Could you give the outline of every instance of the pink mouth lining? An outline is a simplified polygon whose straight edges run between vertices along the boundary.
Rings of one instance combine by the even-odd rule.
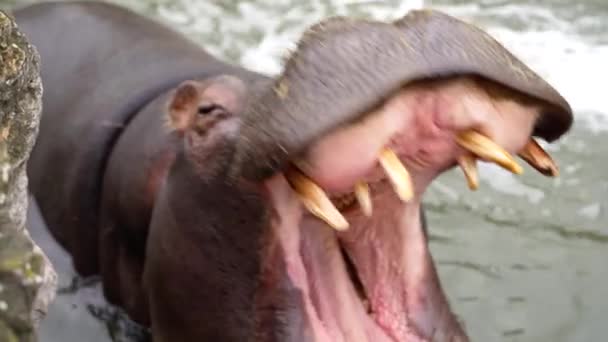
[[[467,152],[458,146],[454,138],[457,132],[474,129],[482,132],[511,153],[520,150],[528,141],[540,107],[523,105],[506,97],[493,98],[474,80],[461,78],[445,81],[431,82],[404,89],[362,120],[331,133],[311,146],[302,163],[297,165],[312,180],[332,195],[344,193],[360,180],[368,182],[372,188],[373,216],[365,218],[358,207],[340,208],[351,226],[347,232],[338,233],[303,209],[297,197],[282,174],[278,174],[265,182],[271,204],[271,246],[266,253],[266,273],[276,275],[277,269],[271,265],[283,265],[289,279],[302,295],[303,310],[312,340],[316,342],[467,341],[466,335],[451,310],[441,287],[427,243],[420,216],[422,195],[432,180],[442,172],[456,164],[457,158]],[[377,163],[378,150],[388,147],[395,151],[412,176],[415,197],[407,203],[402,202],[384,177]],[[347,265],[355,269],[349,273]]]

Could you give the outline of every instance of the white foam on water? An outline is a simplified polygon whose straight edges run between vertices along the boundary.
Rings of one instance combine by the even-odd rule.
[[[601,204],[596,202],[579,209],[577,213],[579,215],[591,220],[594,220],[598,218],[600,214],[601,210]]]
[[[278,30],[277,20],[273,17],[271,12],[265,11],[261,13],[256,13],[259,7],[245,3],[240,6],[241,13],[248,18],[254,12],[259,18],[259,22],[265,24],[264,37],[261,43],[254,47],[247,49],[241,58],[240,63],[245,67],[255,71],[271,75],[276,75],[281,71],[286,54],[294,49],[296,43],[303,32],[309,27],[326,17],[322,4],[318,1],[311,1],[312,11],[305,12],[302,7],[294,7],[281,15],[281,21],[289,21],[292,26]],[[372,18],[379,20],[393,20],[401,17],[411,10],[424,7],[423,0],[402,1],[397,7],[379,1],[345,0],[332,2],[333,15],[346,15],[350,13],[349,6],[356,6]]]

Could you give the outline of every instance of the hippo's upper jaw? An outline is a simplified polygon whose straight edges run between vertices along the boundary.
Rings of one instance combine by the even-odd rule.
[[[286,276],[303,297],[301,312],[306,331],[317,341],[464,341],[466,336],[450,309],[441,288],[428,247],[421,211],[422,195],[431,181],[443,171],[460,162],[471,187],[477,187],[476,159],[494,162],[515,173],[523,171],[511,154],[526,156],[533,166],[549,170],[557,170],[555,165],[530,138],[542,108],[540,103],[522,101],[511,91],[486,81],[464,77],[444,80],[421,82],[405,87],[361,119],[333,130],[316,141],[285,170],[265,181],[272,209],[272,237],[265,250],[264,291],[257,304],[259,311],[284,310],[271,293],[280,293],[277,280]]]

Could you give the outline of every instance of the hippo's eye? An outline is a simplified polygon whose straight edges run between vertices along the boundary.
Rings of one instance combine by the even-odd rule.
[[[216,111],[224,111],[223,107],[214,103],[210,103],[208,104],[204,104],[199,106],[198,109],[198,114],[203,115],[208,115],[213,113]]]

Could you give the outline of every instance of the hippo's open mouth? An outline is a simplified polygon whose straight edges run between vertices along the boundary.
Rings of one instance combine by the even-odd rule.
[[[476,159],[494,162],[515,173],[521,173],[522,169],[510,154],[518,154],[538,170],[550,175],[558,174],[552,159],[530,138],[543,104],[514,91],[481,79],[464,77],[413,83],[402,89],[373,111],[358,120],[331,132],[311,145],[299,159],[291,163],[288,169],[265,182],[274,211],[271,219],[273,233],[265,251],[263,290],[257,300],[258,312],[272,313],[300,341],[332,342],[337,341],[467,341],[466,334],[450,310],[440,285],[428,247],[421,209],[422,196],[429,183],[442,172],[458,164],[462,166],[471,188],[477,188]],[[301,300],[294,302],[285,300],[286,291],[299,294]]]

